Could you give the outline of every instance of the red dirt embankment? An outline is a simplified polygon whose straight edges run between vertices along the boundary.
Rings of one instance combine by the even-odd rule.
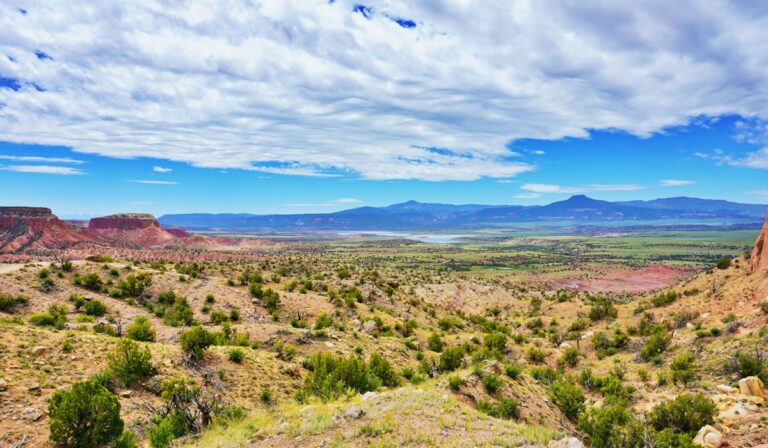
[[[766,220],[760,233],[757,238],[752,252],[750,258],[749,272],[756,272],[763,269],[768,268],[768,212],[766,215]]]
[[[640,293],[669,287],[688,276],[691,272],[661,264],[654,264],[642,269],[618,269],[609,271],[594,278],[586,279],[567,279],[554,281],[553,286],[557,288],[596,292],[613,292]]]

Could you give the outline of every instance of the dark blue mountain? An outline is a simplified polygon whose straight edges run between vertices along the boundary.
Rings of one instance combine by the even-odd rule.
[[[583,195],[577,195],[568,199],[541,206],[504,205],[500,206],[474,204],[456,205],[410,201],[383,207],[360,207],[332,213],[256,215],[248,214],[179,214],[162,216],[158,219],[165,227],[178,227],[194,230],[251,231],[297,232],[306,231],[385,230],[441,230],[479,228],[507,223],[549,221],[576,221],[583,225],[592,222],[657,220],[734,218],[749,222],[761,222],[766,206],[753,204],[742,204],[725,201],[682,197],[640,201],[611,202],[593,199]]]
[[[688,216],[695,217],[705,217],[709,216],[720,217],[749,217],[762,218],[765,214],[766,206],[759,204],[750,204],[738,203],[722,200],[703,199],[687,197],[673,197],[644,201],[639,200],[631,201],[617,202],[617,204],[663,210],[672,210],[686,212]]]

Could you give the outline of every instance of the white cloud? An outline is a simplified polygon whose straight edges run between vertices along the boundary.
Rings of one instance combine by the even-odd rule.
[[[7,160],[20,162],[45,163],[54,163],[77,164],[81,164],[84,162],[76,159],[68,158],[51,157],[29,156],[20,156],[4,155],[0,155],[0,160]]]
[[[541,193],[521,193],[523,194],[518,194],[514,196],[515,198],[520,199],[535,199],[541,197]]]
[[[8,171],[12,171],[22,173],[48,174],[57,175],[81,175],[85,173],[81,170],[69,167],[42,165],[9,165],[7,166],[0,166],[0,169]]]
[[[154,166],[153,169],[154,172],[159,173],[169,173],[173,171],[171,168],[167,168],[159,166]]]
[[[666,179],[660,182],[661,187],[662,186],[682,186],[691,185],[697,183],[694,181],[688,180]]]
[[[274,0],[160,4],[148,1],[94,3],[86,10],[48,0],[31,3],[25,16],[12,7],[0,7],[0,72],[20,82],[18,91],[0,87],[0,141],[71,146],[81,152],[120,157],[147,157],[221,169],[250,169],[277,174],[322,175],[356,175],[370,179],[472,180],[482,177],[507,178],[535,168],[510,153],[508,142],[522,138],[551,139],[587,136],[590,129],[620,129],[642,136],[707,115],[735,114],[768,118],[768,44],[765,38],[768,11],[759,5],[725,1],[576,2],[567,0],[471,1],[369,0],[374,14],[368,19],[352,11],[355,0]],[[414,19],[416,28],[403,29],[388,17]],[[36,50],[42,50],[51,58],[37,59]]]
[[[340,198],[333,201],[337,203],[348,204],[354,204],[360,203],[364,202],[360,200],[355,198]]]
[[[718,148],[710,154],[699,152],[695,152],[694,155],[701,158],[712,160],[719,165],[728,165],[738,167],[758,169],[768,169],[768,146],[761,149],[747,153],[745,156],[741,157],[726,153]]]
[[[545,155],[545,151],[541,150],[532,150],[531,153],[535,155]]]
[[[743,158],[730,160],[729,164],[736,166],[760,169],[768,169],[768,146],[761,149],[750,153]]]
[[[155,185],[177,185],[178,183],[174,181],[151,180],[131,180],[130,182],[142,184]]]
[[[616,185],[606,184],[592,184],[580,186],[564,186],[548,184],[526,183],[521,186],[521,189],[537,193],[581,194],[585,193],[602,192],[631,191],[643,190],[644,186],[633,184],[620,184]]]

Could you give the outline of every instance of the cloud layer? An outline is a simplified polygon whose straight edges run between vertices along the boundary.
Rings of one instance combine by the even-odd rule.
[[[421,2],[374,0],[361,9],[349,1],[275,0],[198,3],[146,2],[95,3],[86,8],[50,0],[41,0],[22,13],[11,5],[0,6],[0,140],[70,146],[78,151],[117,157],[145,156],[190,163],[201,167],[250,169],[273,173],[309,175],[355,175],[372,179],[470,180],[482,177],[507,178],[534,168],[507,148],[517,138],[587,137],[589,129],[620,129],[643,136],[701,115],[737,114],[768,119],[768,7],[759,2],[696,1],[596,2],[533,0],[515,2],[435,0]],[[748,164],[761,167],[765,156],[758,153]]]

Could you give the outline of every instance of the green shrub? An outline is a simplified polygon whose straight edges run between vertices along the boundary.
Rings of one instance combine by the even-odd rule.
[[[572,368],[577,366],[582,353],[578,349],[571,347],[564,349],[562,356],[558,360],[558,366],[568,366]]]
[[[592,343],[599,358],[616,354],[620,349],[626,346],[629,341],[629,336],[619,329],[615,329],[613,335],[609,335],[604,332],[596,332],[592,338]]]
[[[29,321],[33,324],[39,326],[50,326],[58,329],[62,329],[65,327],[67,320],[67,311],[63,306],[54,304],[49,306],[47,313],[36,313],[30,316]]]
[[[531,346],[526,353],[526,357],[530,362],[537,363],[543,363],[546,357],[546,353],[542,350],[535,346]]]
[[[734,356],[729,358],[725,365],[726,372],[738,374],[740,378],[751,376],[757,376],[766,384],[768,384],[768,357],[763,352],[757,348],[754,355],[742,352],[737,352]]]
[[[523,368],[521,365],[514,363],[505,365],[504,370],[505,374],[510,378],[514,380],[518,379],[522,372]]]
[[[137,436],[133,432],[129,431],[125,431],[114,441],[114,448],[139,448],[139,442]]]
[[[495,394],[502,385],[502,382],[498,375],[491,374],[487,374],[482,378],[483,385],[487,393],[491,394]]]
[[[439,360],[439,370],[442,372],[446,372],[455,370],[461,367],[463,361],[464,351],[463,347],[447,347],[441,354]]]
[[[497,418],[504,419],[511,419],[519,417],[519,403],[514,398],[505,398],[496,403],[496,404],[482,400],[477,401],[477,409],[479,411]]]
[[[151,277],[143,273],[136,275],[129,275],[124,279],[119,280],[117,287],[122,297],[134,297],[134,298],[142,296],[151,284]]]
[[[306,377],[302,392],[296,397],[301,401],[303,394],[316,395],[325,401],[334,399],[342,395],[348,390],[360,393],[376,390],[381,385],[381,381],[368,367],[364,361],[354,356],[346,358],[327,353],[322,352],[313,354],[308,360],[310,374]]]
[[[116,377],[125,385],[130,387],[137,381],[147,377],[151,374],[153,367],[151,361],[151,353],[147,348],[143,348],[137,343],[127,339],[121,339],[112,353],[108,354],[108,363],[109,367]]]
[[[240,364],[244,358],[245,354],[243,350],[238,348],[233,348],[228,351],[228,359],[233,362]]]
[[[83,308],[86,314],[87,315],[99,317],[104,315],[106,312],[106,306],[103,302],[93,299],[95,300],[86,301],[83,306]]]
[[[668,428],[676,432],[682,433],[695,434],[702,426],[714,423],[714,416],[716,412],[716,407],[713,401],[701,394],[692,395],[688,394],[682,394],[673,399],[662,403],[656,406],[647,416],[648,421],[658,432]]]
[[[151,322],[145,316],[138,316],[127,328],[126,336],[131,339],[138,341],[149,342],[155,342],[156,338],[156,333],[152,326]]]
[[[697,378],[697,373],[696,358],[694,354],[689,352],[685,352],[676,356],[671,363],[670,367],[672,374],[672,379],[675,384],[680,383],[686,386]]]
[[[103,289],[104,284],[100,277],[96,273],[92,273],[84,276],[85,277],[79,277],[76,273],[74,280],[75,284],[83,287],[92,291],[99,292]]]
[[[600,297],[595,299],[591,307],[589,314],[589,318],[594,321],[597,321],[609,318],[612,319],[617,317],[618,311],[614,305],[608,301],[608,299]]]
[[[594,448],[624,448],[626,447],[639,448],[644,445],[637,445],[638,441],[634,441],[635,445],[629,445],[625,444],[625,434],[622,429],[626,426],[630,426],[636,420],[632,413],[627,409],[623,403],[617,403],[610,406],[591,408],[581,414],[578,420],[577,429],[589,435],[590,445]]]
[[[400,379],[398,375],[391,365],[389,361],[377,353],[371,355],[369,362],[369,367],[372,373],[381,380],[382,385],[389,387],[397,387],[400,383]]]
[[[203,358],[205,349],[214,344],[215,340],[214,335],[203,328],[199,326],[195,326],[183,332],[180,338],[180,344],[185,352],[194,359],[199,360]]]
[[[507,336],[503,333],[497,332],[493,332],[493,333],[486,335],[484,339],[484,345],[488,350],[503,353],[506,348]]]
[[[175,437],[173,428],[173,424],[170,419],[167,417],[154,422],[147,430],[147,432],[151,448],[165,448],[169,446]]]
[[[725,256],[723,256],[717,263],[716,265],[717,269],[723,270],[729,268],[731,265],[731,257]]]
[[[12,313],[17,306],[21,306],[26,305],[27,301],[26,297],[20,295],[15,298],[8,294],[0,293],[0,311],[3,312]]]
[[[49,400],[48,405],[50,440],[54,445],[66,448],[94,448],[111,443],[123,432],[124,424],[120,417],[120,404],[117,398],[101,385],[92,381],[85,381],[73,384],[70,389],[56,391]]]
[[[315,320],[314,327],[317,331],[318,330],[326,328],[333,326],[334,322],[333,318],[329,314],[323,313],[318,316]]]
[[[566,417],[572,421],[576,421],[584,406],[585,398],[582,390],[577,386],[571,384],[564,380],[560,379],[553,382],[550,387],[549,392],[550,399],[558,406]]]
[[[157,301],[158,303],[163,304],[170,305],[174,303],[176,299],[176,294],[171,290],[166,290],[168,291],[163,291],[158,294],[157,297]]]
[[[229,321],[228,317],[224,312],[220,311],[212,311],[210,314],[210,322],[213,324],[218,325]]]
[[[665,293],[661,293],[655,296],[651,301],[654,307],[659,307],[664,306],[673,302],[680,298],[679,294],[673,290],[670,290]]]
[[[188,326],[194,324],[194,319],[193,312],[185,297],[176,297],[172,308],[164,313],[164,320],[165,324],[173,327]]]
[[[761,311],[764,313],[768,314],[768,300],[765,300],[761,302],[760,307]]]
[[[661,355],[668,347],[671,337],[663,331],[658,331],[650,336],[641,350],[640,356],[645,362],[653,361],[660,359]]]
[[[240,314],[239,309],[235,308],[231,308],[229,314],[229,318],[232,322],[236,322],[240,320]]]
[[[460,377],[456,375],[453,375],[448,378],[448,382],[449,388],[453,391],[459,391],[462,384]]]
[[[555,381],[559,376],[557,372],[553,369],[549,367],[535,367],[530,370],[531,377],[543,384],[548,385]]]
[[[439,334],[435,333],[431,333],[427,340],[427,348],[432,351],[437,352],[442,352],[444,344]]]

